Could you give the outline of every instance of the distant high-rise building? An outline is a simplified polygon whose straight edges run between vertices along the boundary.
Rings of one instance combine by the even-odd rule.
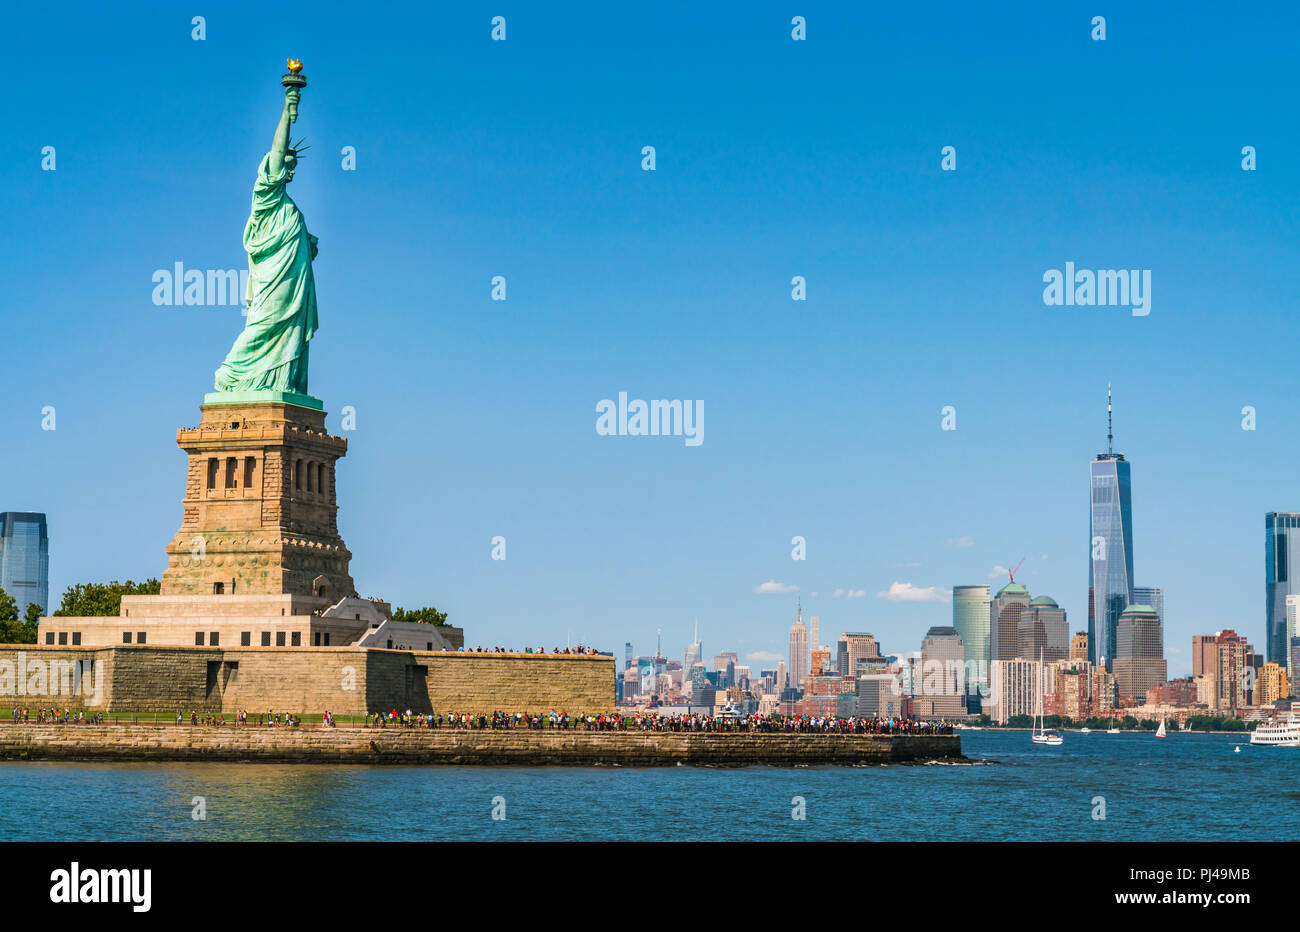
[[[1131,482],[1130,465],[1121,453],[1114,453],[1111,425],[1111,394],[1108,386],[1108,431],[1106,452],[1097,455],[1090,465],[1089,617],[1088,628],[1092,663],[1099,664],[1103,659],[1108,666],[1116,651],[1116,632],[1120,614],[1134,601]]]
[[[1112,668],[1121,699],[1134,698],[1144,701],[1148,690],[1167,680],[1167,665],[1163,655],[1163,633],[1160,621],[1154,609],[1149,605],[1133,604],[1122,612],[1116,627],[1115,653]]]
[[[1288,696],[1288,678],[1285,670],[1282,665],[1270,661],[1263,664],[1257,683],[1257,690],[1256,705],[1271,705]]]
[[[1045,669],[1047,665],[1034,659],[995,660],[991,664],[991,688],[989,700],[983,709],[994,721],[1004,724],[1014,715],[1035,715],[1045,688]]]
[[[982,687],[986,692],[988,685],[988,667],[991,660],[990,586],[986,584],[954,586],[952,592],[953,614],[952,623],[963,643],[964,660],[967,666],[967,688],[971,693]]]
[[[821,648],[820,637],[820,623],[819,616],[811,616],[809,622],[809,644],[810,650],[817,650]]]
[[[832,672],[830,660],[831,654],[828,649],[816,648],[811,651],[810,671],[810,675],[815,676],[822,676]]]
[[[929,629],[921,645],[921,668],[918,676],[913,679],[911,692],[914,696],[913,715],[918,718],[935,718],[948,719],[963,718],[967,715],[965,650],[957,628],[950,626],[934,626]]]
[[[1267,660],[1288,663],[1288,643],[1286,605],[1287,596],[1300,593],[1300,513],[1272,512],[1265,516],[1266,648]]]
[[[1285,611],[1286,615],[1285,628],[1285,638],[1288,648],[1286,661],[1283,665],[1286,669],[1289,678],[1293,680],[1300,669],[1295,666],[1291,656],[1290,645],[1295,638],[1300,637],[1300,594],[1292,594],[1285,596]]]
[[[692,670],[695,664],[700,662],[702,658],[702,643],[699,638],[698,633],[698,624],[696,624],[694,639],[687,647],[684,654],[683,665],[684,679],[689,681]]]
[[[37,512],[0,512],[0,587],[16,601],[20,619],[30,603],[40,606],[43,614],[50,614],[48,586],[48,532],[45,514]]]
[[[1217,676],[1217,655],[1216,651],[1217,635],[1194,635],[1192,639],[1193,643],[1192,652],[1192,674],[1194,678],[1200,676]]]
[[[1155,611],[1163,627],[1165,623],[1163,604],[1163,587],[1143,587],[1135,586],[1133,590],[1133,604],[1143,604],[1151,606]]]
[[[625,669],[626,669],[632,666],[634,661],[634,651],[632,642],[625,642]]]
[[[790,629],[789,646],[789,669],[790,687],[794,689],[800,689],[807,674],[809,661],[808,633],[802,619],[801,602],[798,607],[796,621]]]
[[[991,602],[990,615],[993,628],[992,635],[994,660],[1012,660],[1021,656],[1019,649],[1019,634],[1020,614],[1029,605],[1030,599],[1027,590],[1024,586],[1013,581],[1001,588]],[[1027,659],[1037,660],[1037,656]]]
[[[858,661],[880,658],[879,649],[873,634],[866,632],[842,632],[837,645],[837,669],[841,676],[857,676]]]
[[[1041,659],[1045,661],[1065,660],[1068,656],[1069,631],[1065,611],[1049,596],[1040,596],[1031,599],[1027,607],[1022,609],[1019,622],[1018,655],[1028,659]]]
[[[1086,632],[1079,632],[1074,634],[1071,640],[1069,658],[1071,660],[1088,660],[1090,654],[1088,636]]]

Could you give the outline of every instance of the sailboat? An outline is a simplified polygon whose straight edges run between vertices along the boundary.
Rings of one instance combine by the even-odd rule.
[[[1119,734],[1120,730],[1115,725],[1115,720],[1113,716],[1111,718],[1111,727],[1107,730],[1106,734]]]
[[[1058,734],[1046,731],[1043,727],[1042,698],[1042,659],[1040,650],[1040,660],[1036,673],[1038,681],[1037,700],[1037,711],[1034,730],[1031,739],[1033,743],[1050,746],[1060,746],[1063,742],[1063,738]]]
[[[1166,725],[1165,719],[1162,717],[1161,721],[1155,733],[1155,737],[1160,738],[1167,738]]]

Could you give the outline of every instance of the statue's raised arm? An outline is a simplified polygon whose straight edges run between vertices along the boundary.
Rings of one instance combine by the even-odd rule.
[[[278,174],[285,163],[289,152],[290,125],[296,119],[296,111],[300,96],[300,90],[294,86],[285,87],[285,103],[277,127],[270,151],[270,158],[269,167],[272,174]]]

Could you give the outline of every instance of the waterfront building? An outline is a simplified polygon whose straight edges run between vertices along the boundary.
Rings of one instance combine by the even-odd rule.
[[[1300,513],[1270,512],[1265,517],[1266,654],[1268,660],[1283,663],[1288,662],[1287,596],[1300,593]]]
[[[1167,664],[1163,654],[1163,633],[1160,621],[1151,605],[1134,604],[1125,609],[1121,614],[1116,627],[1115,655],[1111,667],[1114,673],[1121,700],[1134,698],[1144,700],[1148,690],[1167,680]]]
[[[1193,675],[1205,683],[1202,701],[1214,712],[1230,714],[1247,705],[1249,692],[1247,681],[1255,652],[1246,640],[1231,629],[1225,629],[1214,635],[1193,636]]]
[[[1199,700],[1198,684],[1195,677],[1184,677],[1170,680],[1165,683],[1158,684],[1148,691],[1145,701],[1147,705],[1187,708],[1197,704]]]
[[[991,651],[991,609],[990,586],[986,584],[954,586],[952,590],[952,626],[961,638],[967,671],[967,691],[973,695],[988,689],[988,665],[993,658]]]
[[[1086,660],[1090,657],[1088,636],[1086,632],[1079,632],[1073,635],[1070,644],[1069,659],[1074,660]]]
[[[1040,690],[1044,687],[1044,665],[1035,660],[1021,659],[993,660],[990,669],[991,689],[984,711],[996,722],[1004,725],[1013,715],[1035,715]]]
[[[1022,585],[1011,581],[1000,590],[991,602],[990,615],[993,626],[993,641],[994,659],[1006,661],[1015,659],[1022,656],[1019,649],[1020,625],[1020,613],[1029,605],[1030,599],[1026,588]]]
[[[857,677],[857,715],[872,718],[886,718],[902,716],[902,693],[898,676],[890,673],[877,673]]]
[[[1256,682],[1256,690],[1255,705],[1272,705],[1288,696],[1287,684],[1288,680],[1287,673],[1281,664],[1270,661],[1262,664],[1260,676]]]
[[[1109,665],[1115,654],[1118,620],[1124,609],[1134,602],[1131,482],[1130,465],[1121,453],[1114,452],[1111,425],[1111,397],[1108,385],[1108,431],[1106,452],[1098,454],[1090,465],[1089,613],[1088,629],[1092,663]]]
[[[1289,656],[1290,670],[1300,670],[1300,635],[1290,639]],[[1291,693],[1294,697],[1300,691],[1297,687],[1297,678],[1294,676],[1289,676],[1288,680]]]
[[[43,614],[50,612],[48,574],[48,528],[45,514],[37,512],[0,512],[0,587],[16,601],[19,618],[23,618],[29,603],[40,606]]]

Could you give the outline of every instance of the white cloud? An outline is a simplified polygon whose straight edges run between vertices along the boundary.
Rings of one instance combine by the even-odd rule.
[[[747,654],[746,659],[751,666],[759,664],[775,664],[786,658],[781,655],[773,652],[760,650]]]
[[[899,562],[893,564],[893,568],[919,568],[922,564],[919,562]]]
[[[836,588],[833,593],[833,598],[841,598],[852,599],[865,597],[866,593],[864,589],[842,588]]]
[[[936,587],[917,587],[910,583],[896,582],[892,583],[888,590],[877,593],[877,597],[892,601],[915,602],[943,602],[948,600],[947,592],[942,592]]]
[[[777,582],[773,579],[763,583],[755,587],[754,591],[759,594],[786,594],[798,591],[800,587]]]
[[[973,537],[968,536],[956,538],[949,538],[946,544],[950,547],[959,548],[968,548],[974,545]]]
[[[1001,565],[995,565],[989,572],[987,578],[992,579],[1009,575],[1010,569]]]

